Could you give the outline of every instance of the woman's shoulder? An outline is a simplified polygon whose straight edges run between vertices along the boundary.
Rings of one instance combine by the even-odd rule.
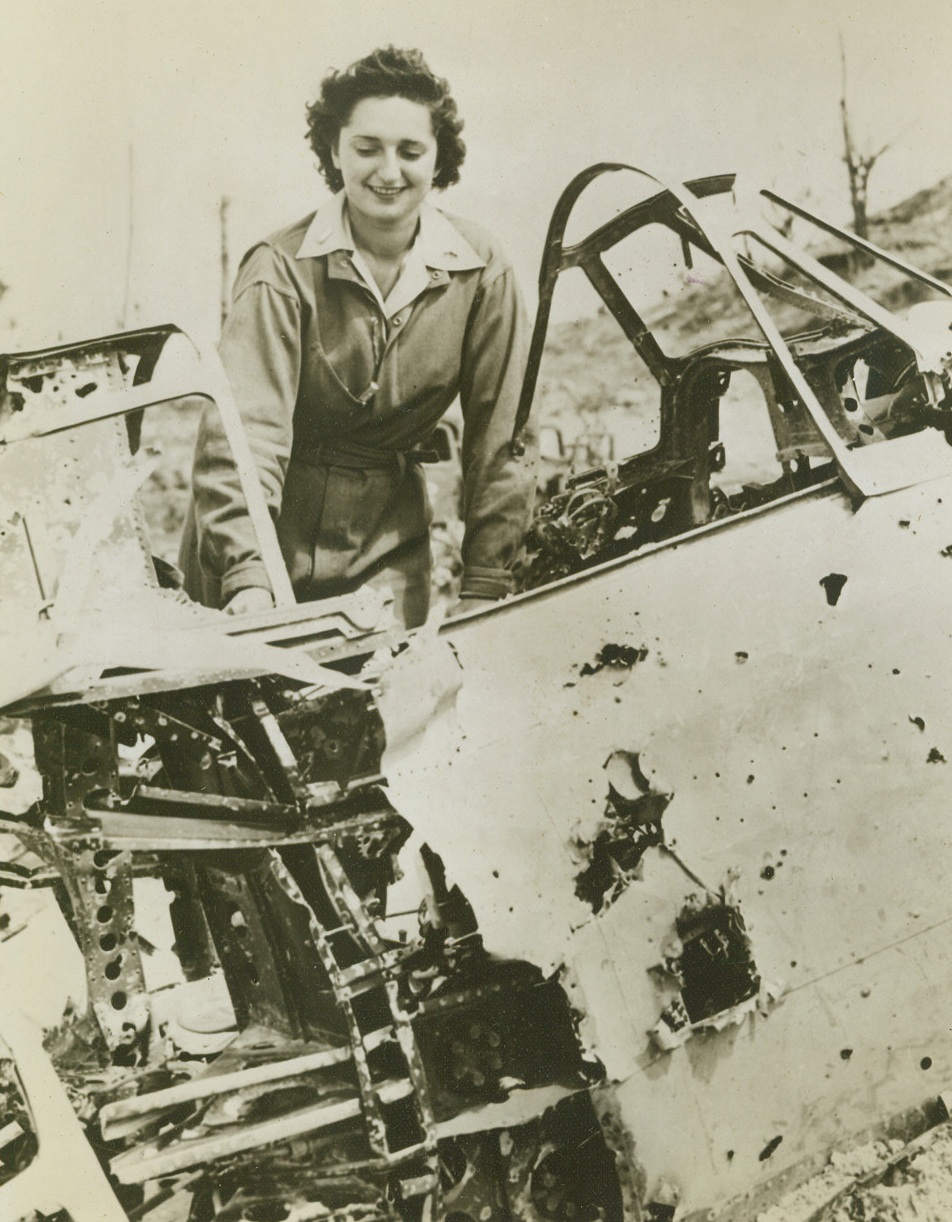
[[[279,291],[290,292],[296,291],[298,278],[295,271],[295,256],[315,214],[311,213],[292,224],[275,231],[252,245],[245,253],[239,266],[235,289],[236,294],[254,283],[268,284]]]
[[[486,265],[485,277],[492,278],[512,268],[512,263],[502,243],[488,230],[481,224],[441,208],[437,210],[442,216],[461,236]]]

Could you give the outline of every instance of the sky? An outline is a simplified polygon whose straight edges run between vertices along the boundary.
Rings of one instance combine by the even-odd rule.
[[[463,116],[469,152],[460,185],[441,195],[440,206],[482,222],[513,256],[531,308],[547,221],[559,193],[575,173],[597,159],[623,160],[680,179],[736,169],[807,202],[833,219],[845,220],[847,193],[840,126],[840,36],[847,50],[850,111],[861,148],[889,146],[870,177],[870,204],[874,211],[952,172],[952,84],[948,64],[952,11],[948,0],[862,0],[658,0],[280,0],[270,5],[233,0],[5,0],[0,90],[0,281],[9,287],[0,302],[0,351],[31,348],[157,322],[176,322],[206,342],[217,336],[221,291],[220,203],[228,197],[227,228],[232,271],[247,245],[313,210],[327,195],[304,137],[304,108],[325,73],[387,43],[420,46],[435,70],[449,79]]]

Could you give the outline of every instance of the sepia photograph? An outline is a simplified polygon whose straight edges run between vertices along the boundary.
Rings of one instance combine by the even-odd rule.
[[[952,14],[942,0],[808,0],[773,7],[753,0],[283,0],[9,0],[0,73],[0,1165],[0,1222],[949,1222],[952,1216],[952,482]]]

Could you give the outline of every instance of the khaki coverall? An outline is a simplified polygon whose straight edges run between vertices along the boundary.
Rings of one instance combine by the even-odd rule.
[[[429,509],[424,478],[415,455],[458,393],[463,413],[464,595],[495,598],[510,592],[513,568],[528,521],[534,492],[533,444],[518,458],[509,448],[526,354],[527,325],[511,266],[482,228],[425,206],[416,242],[386,303],[361,274],[340,193],[313,215],[252,248],[242,261],[221,343],[221,356],[243,419],[295,594],[302,601],[346,593],[369,581],[386,583],[395,595],[395,615],[410,627],[425,620],[429,601]],[[188,593],[209,605],[222,606],[241,588],[269,585],[224,434],[212,404],[203,413],[193,472],[193,495],[180,558]]]

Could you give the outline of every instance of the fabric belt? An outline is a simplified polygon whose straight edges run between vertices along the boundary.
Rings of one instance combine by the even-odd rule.
[[[403,470],[410,463],[434,463],[439,461],[439,455],[435,450],[412,448],[404,450],[376,448],[355,443],[339,442],[323,442],[310,446],[306,445],[294,450],[292,457],[298,460],[317,465],[343,467],[353,469],[385,469],[392,468]]]

